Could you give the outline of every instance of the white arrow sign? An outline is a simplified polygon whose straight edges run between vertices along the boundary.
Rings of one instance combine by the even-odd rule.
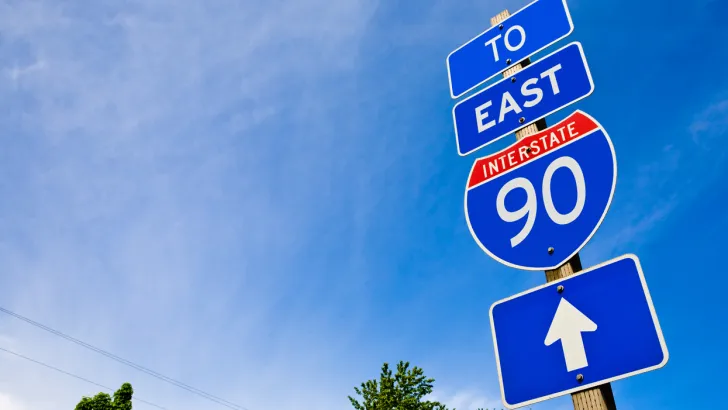
[[[571,371],[589,366],[581,333],[594,331],[597,329],[597,325],[565,299],[561,298],[548,332],[544,342],[546,346],[550,346],[558,340],[561,340],[567,371]]]

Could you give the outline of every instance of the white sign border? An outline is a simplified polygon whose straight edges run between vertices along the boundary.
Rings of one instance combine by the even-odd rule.
[[[452,87],[452,81],[450,65],[450,57],[456,52],[474,41],[479,37],[485,34],[489,31],[497,29],[497,26],[491,26],[454,50],[446,56],[446,61],[450,94],[452,99],[456,99],[464,95],[491,79],[497,75],[502,73],[503,71],[497,72],[473,86],[457,95],[454,95]],[[570,27],[569,31],[564,35],[533,52],[524,57],[521,61],[532,56],[558,42],[572,34],[574,30],[574,24],[566,0],[562,0],[565,11]],[[509,16],[500,23],[505,25],[507,21],[517,14],[541,0],[534,0],[534,1],[525,6]],[[520,63],[520,61],[515,63],[515,64]]]
[[[573,275],[551,282],[542,285],[494,302],[489,309],[489,314],[494,348],[502,401],[506,408],[515,409],[583,390],[662,368],[666,365],[669,359],[669,354],[664,337],[643,272],[639,259],[635,254],[625,254],[583,270]],[[631,259],[635,263],[648,306],[661,348],[664,359],[659,364],[610,378],[597,381],[538,398],[515,404],[508,403],[505,398],[500,362],[498,352],[496,332],[493,320],[493,309],[498,305],[544,288],[559,284],[610,264],[618,262],[625,259]]]

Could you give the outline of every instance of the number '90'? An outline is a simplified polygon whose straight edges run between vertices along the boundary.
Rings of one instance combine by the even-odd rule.
[[[579,217],[584,207],[586,196],[584,175],[577,161],[568,156],[563,156],[554,160],[547,168],[544,174],[542,184],[543,201],[546,212],[552,221],[560,225],[569,224]],[[506,222],[514,222],[526,217],[526,221],[520,232],[510,239],[511,247],[517,246],[528,236],[532,229],[535,221],[537,208],[535,188],[529,180],[522,177],[518,177],[511,180],[504,185],[497,194],[496,206],[499,217]],[[576,203],[573,209],[566,214],[562,214],[554,207],[551,190],[551,182],[554,172],[562,167],[570,170],[576,182]],[[505,198],[513,189],[522,188],[527,194],[526,203],[518,210],[510,211],[505,208]]]

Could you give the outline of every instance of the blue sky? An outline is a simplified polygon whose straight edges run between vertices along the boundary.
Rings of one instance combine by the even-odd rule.
[[[275,2],[182,0],[108,1],[0,0],[0,183],[0,305],[252,410],[343,409],[355,385],[377,375],[383,361],[409,360],[437,379],[435,397],[460,410],[501,406],[487,311],[492,302],[545,282],[543,274],[505,268],[485,255],[470,236],[463,214],[463,191],[472,159],[457,156],[445,65],[446,54],[487,27],[489,18],[505,8],[516,12],[526,1],[444,1],[284,0]],[[720,261],[728,228],[726,158],[721,142],[728,136],[728,78],[720,73],[728,61],[726,5],[716,1],[571,1],[575,39],[583,44],[596,86],[594,94],[576,105],[599,119],[614,141],[619,169],[615,199],[601,228],[581,254],[585,267],[628,252],[639,255],[672,358],[664,369],[613,383],[619,409],[701,408],[719,401],[725,365],[722,292],[726,284]],[[0,317],[0,345],[112,387],[129,380],[139,396],[174,410],[213,408],[213,404],[8,317]],[[68,409],[99,388],[0,353],[0,409]],[[532,406],[539,409],[570,409],[569,397]],[[548,118],[551,123],[572,111],[567,110]]]

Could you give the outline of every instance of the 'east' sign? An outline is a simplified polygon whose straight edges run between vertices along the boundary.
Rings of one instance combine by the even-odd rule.
[[[595,88],[580,42],[573,42],[518,72],[512,77],[504,79],[456,104],[453,109],[453,116],[458,152],[462,157],[519,129],[590,95]]]

